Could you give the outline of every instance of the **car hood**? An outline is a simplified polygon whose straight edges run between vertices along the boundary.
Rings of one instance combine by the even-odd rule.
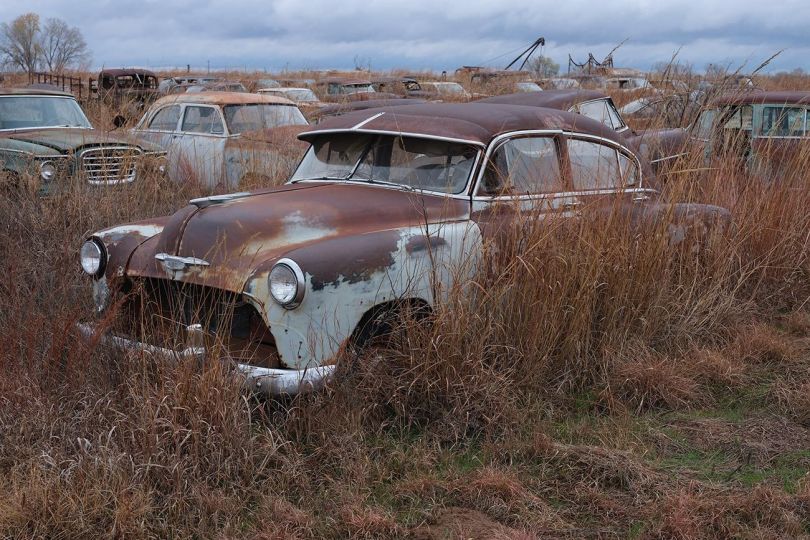
[[[469,201],[371,185],[323,182],[307,182],[288,185],[239,197],[226,202],[207,206],[203,203],[188,206],[169,218],[161,232],[138,246],[130,259],[126,272],[131,277],[167,278],[241,293],[251,275],[297,248],[341,237],[354,238],[373,232],[465,219],[469,216]],[[199,260],[180,271],[169,271],[155,257],[160,253]]]
[[[159,147],[147,143],[136,141],[128,136],[118,136],[93,129],[73,128],[48,128],[42,129],[21,130],[2,134],[3,138],[31,145],[35,145],[64,153],[72,152],[79,148],[87,146],[116,145],[131,145],[136,146],[147,152],[160,151]]]

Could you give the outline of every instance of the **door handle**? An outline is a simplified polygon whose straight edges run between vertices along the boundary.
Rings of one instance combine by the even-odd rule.
[[[573,200],[575,201],[568,201],[564,203],[563,202],[562,208],[565,210],[574,210],[582,206],[584,202],[577,200]]]

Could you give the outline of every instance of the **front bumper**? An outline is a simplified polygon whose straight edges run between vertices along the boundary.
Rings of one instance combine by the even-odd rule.
[[[320,389],[333,376],[336,366],[328,365],[300,370],[258,367],[245,364],[236,364],[236,368],[245,378],[245,385],[253,391],[272,397],[291,396]],[[94,325],[86,323],[77,323],[77,329],[82,337],[88,340],[94,340],[98,338],[100,343],[122,350],[142,351],[169,361],[188,359],[204,360],[208,354],[202,339],[202,329],[197,325],[187,326],[187,347],[179,351],[147,344],[136,340],[99,331]]]

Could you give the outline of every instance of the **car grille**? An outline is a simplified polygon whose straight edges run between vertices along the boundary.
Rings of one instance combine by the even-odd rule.
[[[117,332],[150,344],[175,349],[183,349],[186,327],[195,324],[201,325],[205,335],[206,346],[211,350],[218,350],[226,356],[239,363],[265,367],[277,367],[279,362],[274,340],[262,317],[254,307],[242,299],[241,295],[209,287],[160,279],[149,278],[132,281],[122,303],[122,312],[116,327]]]
[[[81,168],[88,183],[95,185],[105,185],[131,182],[135,180],[138,159],[142,152],[137,147],[100,147],[83,151],[80,158]]]

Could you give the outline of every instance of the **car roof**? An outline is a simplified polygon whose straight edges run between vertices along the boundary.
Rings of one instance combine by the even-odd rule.
[[[608,98],[608,95],[597,90],[585,90],[573,88],[575,89],[554,89],[541,92],[524,92],[495,96],[478,100],[477,103],[493,103],[539,107],[544,107],[562,110],[567,110],[576,104],[588,101]]]
[[[271,104],[294,105],[294,103],[288,99],[272,95],[241,92],[225,92],[214,91],[210,92],[173,94],[168,96],[163,97],[156,101],[154,106],[160,106],[171,103],[193,103],[223,105],[256,104]]]
[[[810,104],[810,91],[751,91],[749,92],[738,92],[721,96],[714,100],[712,104],[716,106],[762,104],[769,103],[806,105]]]
[[[419,136],[457,140],[486,146],[498,135],[509,132],[527,130],[562,130],[594,135],[624,146],[624,141],[616,133],[599,122],[575,113],[540,107],[475,102],[471,103],[432,103],[380,108],[351,112],[341,116],[325,119],[315,127],[300,134],[299,139],[310,140],[320,134],[334,132],[381,132],[407,134]]]
[[[71,93],[59,90],[55,90],[38,88],[0,88],[0,96],[7,95],[23,96],[26,95],[65,97],[67,97],[75,99],[75,96]]]

